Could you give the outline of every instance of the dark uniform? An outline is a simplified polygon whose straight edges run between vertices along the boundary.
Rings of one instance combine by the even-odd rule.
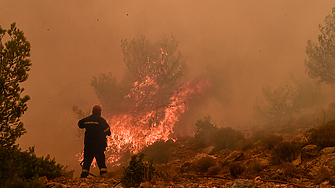
[[[83,129],[84,128],[86,129],[85,133],[85,137],[84,144],[85,144],[84,151],[84,157],[81,177],[86,178],[89,173],[90,167],[94,157],[96,158],[97,163],[100,170],[100,175],[105,174],[107,170],[105,162],[105,156],[104,152],[107,146],[107,140],[106,135],[111,136],[110,128],[105,119],[101,117],[101,110],[100,106],[94,106],[92,111],[92,115],[80,120],[78,123],[79,128]]]

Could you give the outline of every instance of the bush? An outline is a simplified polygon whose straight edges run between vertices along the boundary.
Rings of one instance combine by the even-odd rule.
[[[335,132],[335,120],[331,121],[330,120],[327,124],[322,126],[318,128],[317,135],[317,139],[316,143],[318,147],[322,148],[327,147],[334,147],[335,145],[335,136],[334,138]]]
[[[325,181],[329,181],[331,177],[331,174],[330,169],[329,171],[326,167],[322,166],[321,166],[319,170],[317,171],[316,176],[314,180],[315,185],[316,184],[319,184]]]
[[[283,141],[274,146],[272,150],[271,151],[271,162],[274,164],[280,164],[284,162],[291,162],[297,158],[301,150],[301,148],[298,143],[293,142]]]
[[[263,149],[269,150],[273,149],[275,145],[276,145],[282,141],[283,141],[283,137],[280,135],[270,134],[265,135],[260,141],[261,141],[261,145],[265,148]]]
[[[203,157],[198,160],[196,164],[196,166],[199,172],[204,173],[206,173],[210,167],[214,166],[215,164],[215,159],[211,157],[207,156],[208,157]]]
[[[214,151],[219,151],[225,149],[232,149],[237,146],[237,144],[245,139],[241,131],[239,131],[235,130],[230,127],[224,128],[217,128],[212,122],[211,124],[211,119],[209,115],[202,120],[198,120],[196,124],[197,132],[196,130],[195,139],[195,143],[198,148],[202,148],[210,146],[214,146]]]
[[[228,164],[229,171],[232,176],[232,177],[237,178],[245,172],[246,168],[241,162],[232,162]]]
[[[6,187],[42,187],[42,184],[38,182],[38,177],[42,177],[44,176],[51,179],[62,176],[65,173],[66,167],[56,163],[54,159],[50,159],[50,156],[45,157],[37,157],[34,152],[34,148],[30,148],[26,151],[21,151],[18,146],[14,146],[9,148],[0,147],[0,184]]]
[[[204,148],[212,145],[213,143],[213,137],[216,132],[217,132],[218,128],[211,122],[211,118],[210,116],[206,116],[205,118],[204,116],[204,120],[198,120],[195,125],[196,127],[195,142],[196,146],[200,148]]]
[[[137,154],[132,156],[128,167],[124,169],[124,176],[123,176],[121,181],[123,185],[127,188],[134,187],[139,187],[141,183],[147,181],[151,181],[153,177],[155,170],[152,163],[143,163],[142,161],[145,155],[143,153],[139,153]]]
[[[152,161],[154,163],[167,163],[169,160],[172,148],[173,147],[175,143],[171,140],[166,141],[160,140],[162,141],[158,141],[147,147],[143,149],[142,153],[145,155],[144,160],[148,161]]]

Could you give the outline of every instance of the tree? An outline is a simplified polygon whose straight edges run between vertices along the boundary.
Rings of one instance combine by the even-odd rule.
[[[117,80],[111,73],[107,74],[101,74],[97,77],[93,77],[91,84],[95,91],[97,96],[107,113],[126,112],[133,114],[139,115],[153,110],[152,119],[158,122],[164,115],[164,108],[168,106],[171,97],[180,84],[183,76],[186,70],[186,65],[182,56],[178,48],[178,42],[174,36],[168,37],[164,37],[159,41],[155,43],[152,43],[143,36],[139,39],[132,39],[130,42],[126,39],[121,41],[121,48],[124,56],[123,60],[126,67],[123,79],[119,83]]]
[[[25,37],[23,32],[16,27],[16,23],[12,23],[10,29],[5,30],[0,27],[0,77],[0,93],[1,91],[0,100],[0,146],[5,147],[9,147],[13,145],[17,139],[26,132],[20,118],[27,109],[27,101],[31,98],[27,95],[22,97],[21,95],[25,89],[19,86],[23,82],[27,80],[28,76],[27,71],[30,70],[31,63],[29,58],[30,56],[30,44]],[[9,39],[3,45],[3,39],[6,34],[8,35]]]
[[[319,25],[319,29],[321,33],[318,37],[318,42],[316,43],[311,42],[311,40],[308,40],[306,49],[306,53],[309,59],[304,61],[307,68],[307,72],[310,77],[320,83],[335,84],[335,7],[333,7],[331,15],[327,15],[325,19],[325,25]]]
[[[276,122],[280,123],[281,122],[289,120],[296,115],[300,114],[304,109],[308,109],[312,107],[321,102],[322,98],[322,94],[320,88],[316,85],[306,80],[294,80],[294,86],[289,85],[281,86],[273,90],[270,86],[262,87],[262,96],[258,97],[257,98],[254,105],[254,112],[256,119],[275,125]]]

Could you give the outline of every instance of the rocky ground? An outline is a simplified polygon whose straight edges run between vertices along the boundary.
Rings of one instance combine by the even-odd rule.
[[[257,147],[243,151],[241,150],[225,150],[218,152],[213,152],[211,147],[200,149],[195,148],[189,140],[177,141],[173,147],[168,163],[164,164],[154,164],[156,173],[151,182],[143,182],[140,187],[169,187],[173,188],[194,187],[221,187],[238,188],[247,187],[251,188],[282,187],[296,187],[300,188],[307,187],[334,187],[335,175],[335,147],[327,147],[320,150],[313,144],[304,143],[307,139],[301,135],[294,138],[295,141],[303,144],[304,146],[299,154],[293,161],[283,163],[276,165],[271,165],[271,155],[270,151]],[[122,187],[120,181],[122,177],[122,168],[108,173],[105,177],[91,176],[87,178],[66,178],[64,177],[52,180],[40,179],[46,183],[46,188],[63,188],[67,187],[90,188],[95,187],[99,188],[106,187]]]

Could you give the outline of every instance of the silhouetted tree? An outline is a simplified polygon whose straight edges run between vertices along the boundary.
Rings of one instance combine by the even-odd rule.
[[[325,19],[325,25],[319,25],[319,29],[321,33],[318,37],[318,42],[316,43],[311,42],[311,40],[308,40],[306,49],[306,53],[309,59],[305,60],[305,65],[307,68],[307,72],[310,77],[320,83],[335,84],[335,7],[333,7],[331,15],[327,15]]]
[[[293,86],[289,85],[281,86],[273,90],[270,86],[262,87],[262,96],[257,97],[254,106],[254,112],[256,119],[264,121],[266,123],[270,123],[279,122],[279,123],[288,120],[294,116],[299,114],[302,110],[310,108],[316,105],[322,100],[322,96],[320,88],[312,83],[305,80],[295,80],[295,85]]]
[[[5,30],[0,27],[0,77],[0,117],[0,146],[5,147],[11,147],[19,137],[25,133],[25,130],[23,124],[20,120],[20,116],[27,110],[27,106],[26,102],[30,99],[28,95],[21,97],[24,88],[20,87],[21,83],[27,80],[28,76],[27,71],[29,71],[31,65],[29,57],[30,55],[30,44],[27,40],[22,31],[17,28],[15,23],[12,23],[10,29]],[[8,35],[9,39],[4,43],[3,39],[6,34]]]
[[[163,37],[162,40],[155,43],[152,43],[144,37],[137,39],[132,39],[130,42],[126,39],[121,41],[121,48],[124,56],[123,60],[126,67],[123,78],[120,83],[111,73],[107,74],[101,74],[97,77],[93,77],[91,84],[95,91],[98,98],[101,102],[104,108],[109,112],[119,112],[131,110],[131,113],[136,114],[144,113],[150,111],[154,111],[153,115],[153,119],[157,121],[164,115],[163,110],[169,103],[170,98],[181,83],[182,77],[186,70],[186,65],[182,56],[178,48],[178,43],[175,37],[171,36],[172,37]]]

